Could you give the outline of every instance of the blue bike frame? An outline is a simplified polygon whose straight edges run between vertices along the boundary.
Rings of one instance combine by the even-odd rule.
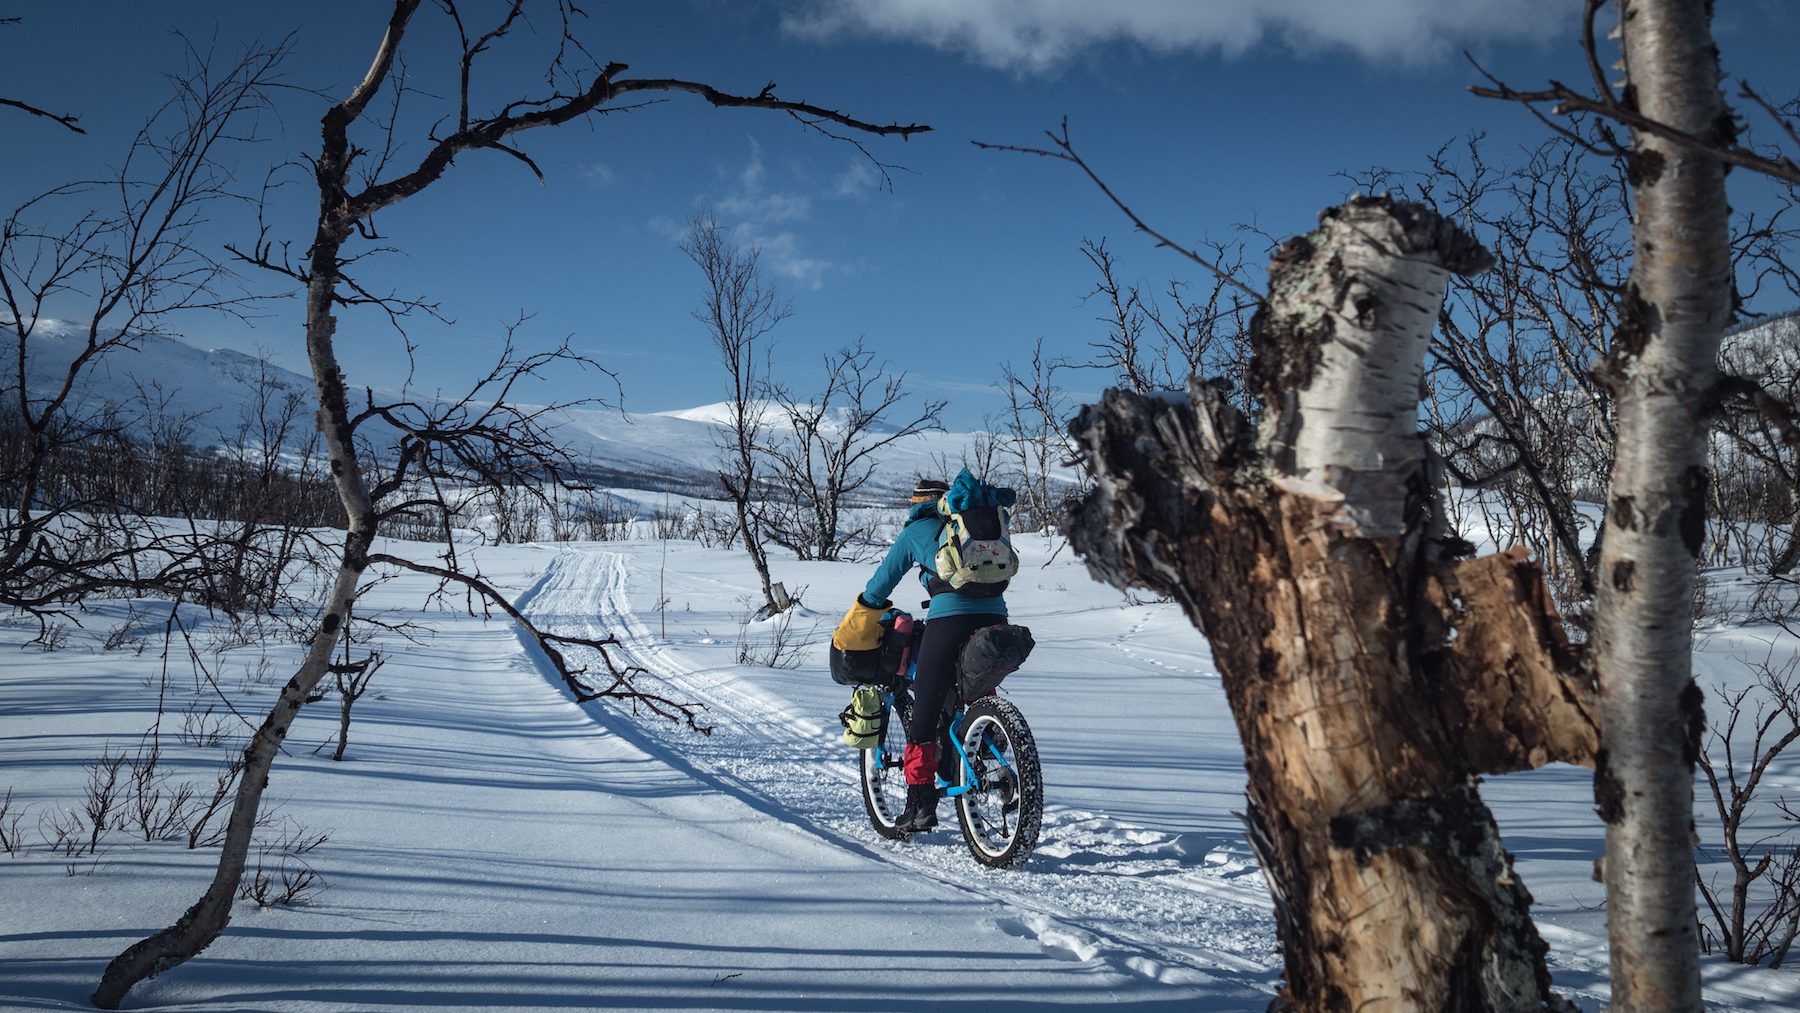
[[[948,733],[949,741],[957,753],[969,783],[964,785],[954,785],[945,781],[941,775],[934,775],[934,779],[943,796],[953,798],[965,793],[977,784],[978,776],[962,743],[961,724],[967,707],[959,707],[951,718]],[[1012,763],[989,743],[988,748],[995,761],[1008,770],[1012,769]],[[884,706],[890,715],[897,716],[893,708],[896,692],[890,689],[884,695]],[[878,761],[884,768],[889,764],[889,758],[884,745],[878,747]],[[906,682],[912,683],[916,676],[916,659],[908,664]]]

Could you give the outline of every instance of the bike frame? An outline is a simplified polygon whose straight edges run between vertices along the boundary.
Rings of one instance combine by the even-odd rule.
[[[951,718],[948,731],[949,741],[957,753],[968,783],[963,785],[955,785],[945,781],[941,775],[934,775],[934,779],[943,797],[954,798],[979,785],[978,776],[962,743],[961,726],[966,713],[966,702],[959,701],[959,705]],[[896,713],[894,709],[896,690],[888,690],[884,695],[884,731],[886,721]],[[1006,769],[1013,770],[1012,764],[1008,758],[992,747],[991,742],[988,747],[993,759]],[[890,758],[883,746],[877,746],[878,761],[883,768],[890,766]],[[906,680],[909,685],[916,679],[916,658],[908,662]]]

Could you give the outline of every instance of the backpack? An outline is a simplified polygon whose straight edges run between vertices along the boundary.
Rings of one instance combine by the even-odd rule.
[[[1001,595],[1020,566],[1019,558],[1010,541],[1011,508],[1017,500],[1013,489],[990,485],[974,477],[965,467],[945,495],[938,500],[938,511],[944,522],[934,563],[935,573],[927,586],[931,594],[953,591],[973,597],[991,597]]]

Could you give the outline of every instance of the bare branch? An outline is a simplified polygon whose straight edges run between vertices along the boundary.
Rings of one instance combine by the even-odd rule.
[[[391,566],[436,577],[446,586],[455,585],[473,592],[484,607],[500,610],[528,633],[543,652],[578,702],[607,698],[627,700],[644,706],[659,716],[683,719],[690,729],[709,735],[712,728],[698,724],[698,714],[706,708],[703,704],[679,702],[658,694],[639,689],[633,680],[651,673],[639,666],[617,664],[610,652],[621,645],[617,637],[591,638],[552,633],[541,629],[521,612],[501,593],[477,574],[460,569],[435,566],[384,553],[369,555],[370,564]],[[606,668],[609,683],[599,687],[584,678],[590,669],[572,666],[563,648],[578,647],[594,651]]]
[[[1624,158],[1628,149],[1614,141],[1599,147],[1550,119],[1537,106],[1549,105],[1551,115],[1564,116],[1574,113],[1587,113],[1712,156],[1731,165],[1790,183],[1800,183],[1800,165],[1786,155],[1768,155],[1736,142],[1738,128],[1728,115],[1706,136],[1680,129],[1640,113],[1635,105],[1613,91],[1602,70],[1594,24],[1597,13],[1605,0],[1586,0],[1582,46],[1599,97],[1585,94],[1552,79],[1547,88],[1517,91],[1467,58],[1492,85],[1470,87],[1472,95],[1520,103],[1548,127],[1595,150]],[[1776,120],[1791,141],[1800,145],[1795,129],[1746,83],[1741,82],[1740,96],[1757,103]]]
[[[980,149],[1011,152],[1050,158],[1071,163],[1078,167],[1133,224],[1136,229],[1154,238],[1159,248],[1167,248],[1187,258],[1205,269],[1258,304],[1262,302],[1263,296],[1231,275],[1219,262],[1206,258],[1193,249],[1180,245],[1147,223],[1119,198],[1106,183],[1075,150],[1070,140],[1067,117],[1063,118],[1060,131],[1045,131],[1057,150],[972,141]]]
[[[78,125],[78,117],[74,115],[57,114],[15,99],[0,97],[0,106],[15,108],[36,116],[49,119],[62,125],[73,132],[80,134],[86,134],[86,130]]]
[[[342,213],[343,223],[362,218],[422,190],[444,172],[458,152],[483,148],[499,148],[501,139],[525,130],[565,123],[592,113],[618,96],[643,92],[683,92],[699,95],[715,106],[776,110],[838,124],[864,133],[905,138],[932,130],[927,124],[874,123],[808,103],[784,100],[774,94],[772,82],[754,96],[731,94],[704,83],[675,79],[617,79],[629,66],[617,61],[606,65],[586,90],[576,95],[557,94],[547,98],[510,103],[499,115],[471,120],[452,134],[437,141],[415,169],[405,175],[369,187],[346,200]]]

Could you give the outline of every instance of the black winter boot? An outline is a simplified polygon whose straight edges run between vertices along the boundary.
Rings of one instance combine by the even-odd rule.
[[[919,833],[934,829],[938,824],[936,809],[939,798],[939,789],[934,785],[916,785],[908,784],[906,805],[895,825],[898,830],[908,833]]]

